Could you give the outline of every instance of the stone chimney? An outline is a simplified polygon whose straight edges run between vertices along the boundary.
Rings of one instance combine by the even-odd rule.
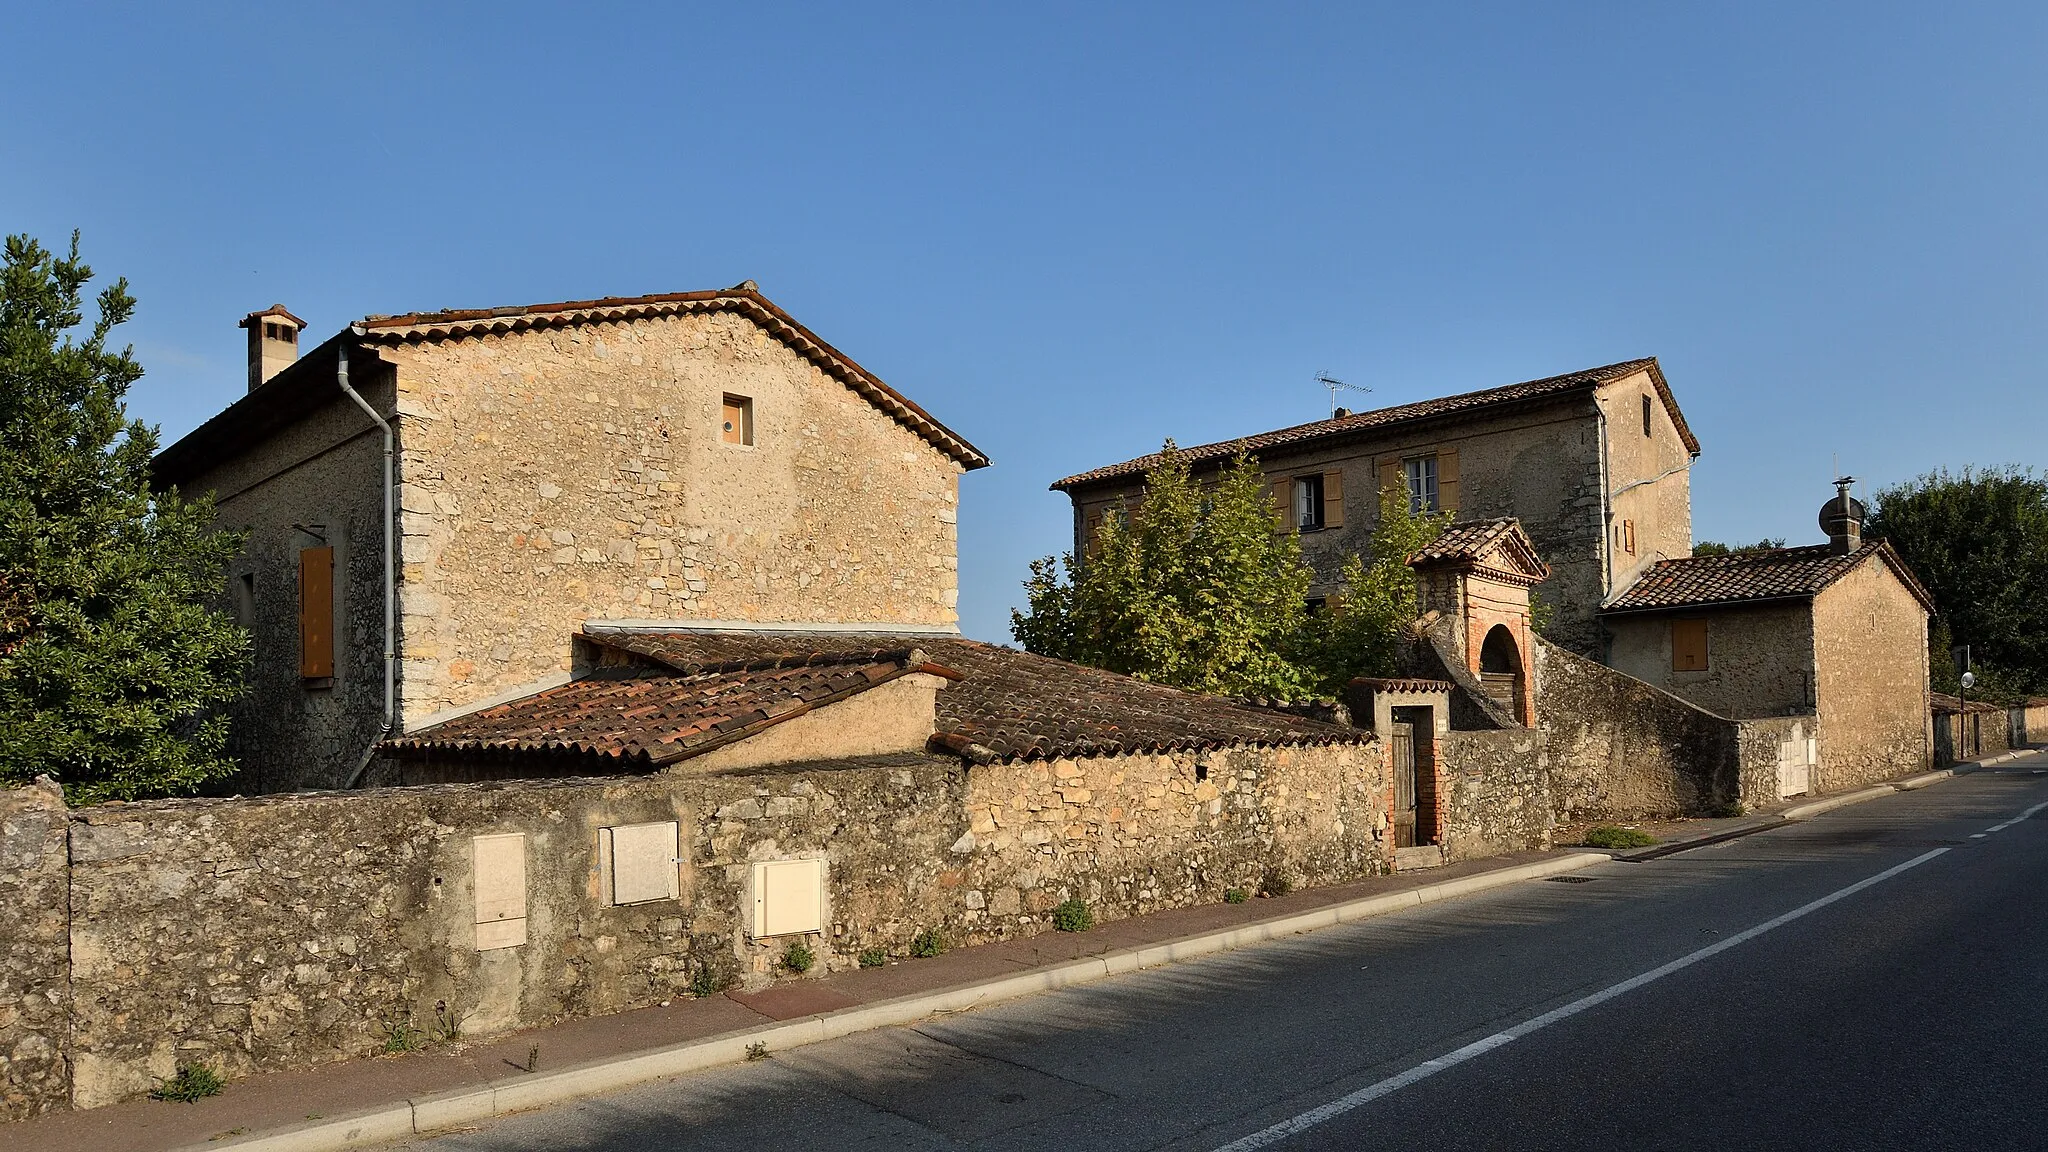
[[[251,392],[297,360],[299,334],[306,323],[289,312],[279,303],[264,311],[249,313],[238,325],[248,331],[248,388]]]
[[[1849,493],[1856,479],[1845,476],[1836,480],[1837,495],[1824,505],[1819,516],[1819,525],[1829,538],[1832,551],[1836,554],[1847,554],[1860,548],[1862,541],[1862,528],[1866,515],[1866,507]]]

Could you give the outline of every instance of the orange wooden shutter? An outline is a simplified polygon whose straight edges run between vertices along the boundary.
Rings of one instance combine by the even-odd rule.
[[[1323,472],[1323,527],[1328,528],[1338,528],[1343,526],[1343,474],[1339,469]]]
[[[1442,511],[1456,512],[1460,506],[1460,487],[1458,454],[1456,448],[1441,448],[1437,454],[1438,507]]]
[[[1623,531],[1624,549],[1627,554],[1632,555],[1636,554],[1636,542],[1633,521],[1626,518],[1623,522]]]
[[[1383,496],[1386,491],[1391,490],[1405,494],[1407,490],[1401,461],[1397,458],[1390,458],[1381,461],[1378,465],[1379,491],[1377,495]],[[1377,499],[1374,506],[1378,507]]]
[[[306,679],[329,678],[334,675],[334,553],[331,546],[301,549],[299,560],[300,607],[299,616],[301,647],[300,674]]]
[[[1098,537],[1103,524],[1103,512],[1097,511],[1086,514],[1084,522],[1082,552],[1083,556],[1091,556],[1099,549]]]
[[[1671,622],[1672,646],[1672,671],[1702,671],[1708,669],[1707,621],[1702,619],[1678,619]]]
[[[1272,487],[1275,517],[1274,531],[1283,532],[1294,526],[1292,519],[1293,481],[1290,477],[1272,481]]]

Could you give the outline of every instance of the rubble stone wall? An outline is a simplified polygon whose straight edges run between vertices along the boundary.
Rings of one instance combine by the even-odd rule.
[[[1539,639],[1536,644],[1538,716],[1548,741],[1554,814],[1560,822],[1707,814],[1739,801],[1737,725],[1643,682]]]
[[[70,1092],[65,1042],[72,1002],[69,990],[69,918],[66,834],[67,812],[59,787],[45,783],[27,788],[0,791],[0,1121],[24,1119],[64,1105]]]
[[[1445,786],[1443,836],[1447,860],[1454,861],[1552,846],[1551,778],[1553,767],[1544,730],[1527,728],[1483,731],[1452,731],[1438,735],[1439,778]]]
[[[917,933],[934,929],[954,947],[1048,930],[1053,906],[1078,896],[1103,920],[1222,899],[1226,888],[1335,884],[1385,870],[1385,779],[1377,745],[1322,746],[970,765],[924,753],[735,773],[468,784],[110,805],[72,811],[22,792],[3,794],[7,898],[0,1005],[10,1116],[61,1106],[94,1107],[137,1096],[182,1064],[205,1063],[231,1076],[379,1053],[398,1028],[478,1036],[649,1005],[734,981],[755,985],[792,977],[777,965],[790,937],[751,938],[753,864],[816,857],[828,861],[823,932],[806,937],[822,973],[853,967],[865,947],[904,956]],[[674,820],[680,829],[679,898],[615,907],[601,902],[600,829]],[[474,836],[524,833],[526,944],[477,950]]]
[[[1821,725],[1819,787],[1829,791],[1870,784],[1929,767],[1933,757],[1927,650],[1928,613],[1883,560],[1867,560],[1819,593],[1813,604],[1817,701]],[[2009,737],[2004,714],[1991,713],[1983,725],[1988,740],[1995,729],[2001,746]]]
[[[952,627],[957,601],[957,463],[744,317],[711,312],[399,346],[381,353],[397,365],[402,437],[404,712],[407,722],[497,695],[570,669],[572,636],[585,619],[719,620]],[[725,443],[721,405],[728,394],[751,401],[751,444]]]

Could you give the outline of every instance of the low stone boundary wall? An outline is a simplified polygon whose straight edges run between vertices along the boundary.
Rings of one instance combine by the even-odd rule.
[[[1437,737],[1442,777],[1447,790],[1443,839],[1449,861],[1551,847],[1554,822],[1551,806],[1553,764],[1543,729],[1516,729],[1448,732]]]
[[[1539,725],[1549,734],[1555,816],[1563,822],[1706,814],[1735,804],[1761,802],[1743,792],[1739,725],[1636,679],[1539,639],[1536,645]]]
[[[852,967],[865,947],[900,955],[927,929],[956,946],[1047,930],[1054,905],[1079,896],[1100,920],[1221,899],[1226,888],[1334,884],[1386,871],[1386,775],[1375,743],[985,764],[917,755],[722,776],[684,775],[454,785],[111,805],[68,811],[53,788],[0,792],[0,1100],[11,1118],[132,1098],[183,1064],[203,1062],[228,1075],[378,1053],[396,1036],[457,1032],[475,1036],[649,1005],[734,979],[757,985],[776,979],[788,937],[752,938],[754,863],[815,857],[826,862],[822,932],[804,937],[823,971]],[[618,906],[606,902],[599,836],[610,828],[669,821],[680,827],[678,897]],[[480,907],[508,897],[477,894],[474,837],[523,834],[523,945],[478,950]]]

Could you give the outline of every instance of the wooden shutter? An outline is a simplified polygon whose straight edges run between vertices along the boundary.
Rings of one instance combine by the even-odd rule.
[[[1083,529],[1082,552],[1083,557],[1094,555],[1099,547],[1099,534],[1103,525],[1103,514],[1100,510],[1086,514]]]
[[[1275,517],[1274,532],[1284,532],[1294,526],[1292,520],[1293,478],[1282,478],[1272,481],[1272,489]]]
[[[1392,490],[1403,494],[1407,492],[1405,477],[1400,459],[1396,457],[1381,460],[1378,465],[1379,491],[1377,495],[1383,498],[1385,491]],[[1377,499],[1374,506],[1378,507]]]
[[[1457,448],[1442,448],[1437,453],[1438,508],[1443,511],[1455,512],[1460,508],[1459,467]]]
[[[332,546],[301,549],[299,560],[301,676],[307,679],[331,678],[334,674],[334,567]]]
[[[1671,622],[1672,656],[1672,671],[1703,671],[1708,669],[1707,621],[1703,619],[1676,619]]]
[[[1332,470],[1322,473],[1323,487],[1323,506],[1322,511],[1323,527],[1327,529],[1341,528],[1344,522],[1343,475],[1340,470]]]
[[[1633,521],[1625,518],[1622,525],[1624,550],[1627,554],[1632,555],[1636,554],[1636,542]]]

